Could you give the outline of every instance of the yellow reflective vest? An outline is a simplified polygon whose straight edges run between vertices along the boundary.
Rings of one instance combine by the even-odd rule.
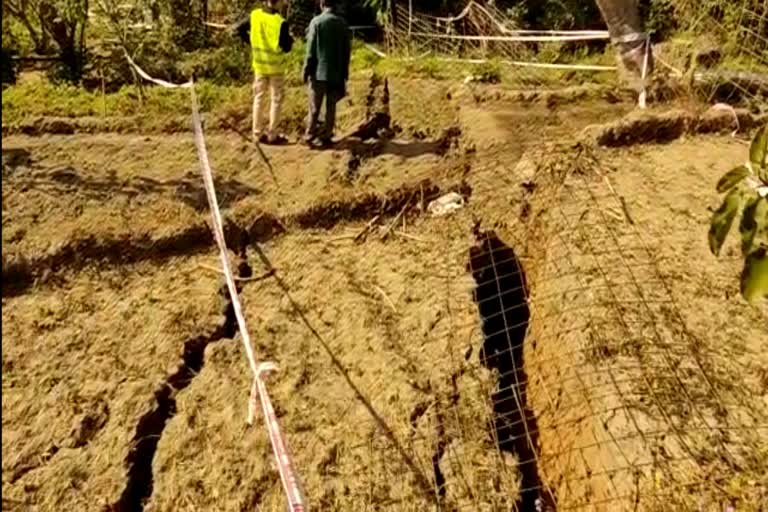
[[[252,50],[252,65],[255,74],[263,76],[268,75],[283,75],[284,54],[279,47],[279,35],[284,19],[279,13],[271,14],[257,8],[250,13],[250,39]]]

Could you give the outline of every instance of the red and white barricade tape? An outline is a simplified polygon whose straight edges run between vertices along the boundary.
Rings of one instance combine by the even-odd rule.
[[[126,52],[126,57],[131,65],[142,78],[165,88],[190,88],[194,137],[211,214],[214,237],[218,246],[224,274],[250,368],[254,378],[250,393],[247,423],[252,426],[257,406],[260,401],[265,421],[290,512],[304,512],[308,510],[298,478],[294,470],[287,444],[281,430],[263,378],[265,373],[277,370],[276,364],[269,362],[257,363],[254,353],[239,299],[225,241],[222,219],[213,181],[213,176],[207,152],[193,79],[183,84],[176,84],[153,78],[138,66]]]

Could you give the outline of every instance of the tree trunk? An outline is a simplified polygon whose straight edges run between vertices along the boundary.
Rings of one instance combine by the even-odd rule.
[[[610,36],[619,53],[619,57],[627,70],[638,78],[642,76],[644,67],[647,76],[652,71],[653,61],[649,46],[647,47],[648,55],[647,64],[645,61],[646,41],[639,36],[643,33],[643,25],[637,0],[595,0],[608,27]]]

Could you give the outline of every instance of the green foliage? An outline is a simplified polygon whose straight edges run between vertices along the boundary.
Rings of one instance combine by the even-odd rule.
[[[163,29],[169,34],[171,41],[181,49],[187,51],[191,51],[205,47],[207,43],[207,37],[204,23],[205,19],[206,0],[168,0],[160,4],[165,8],[166,20]]]
[[[56,84],[43,80],[30,80],[7,88],[2,94],[2,123],[15,123],[31,118],[46,116],[75,118],[93,116],[102,116],[105,109],[108,116],[121,117],[140,116],[148,122],[171,116],[187,115],[189,111],[189,94],[187,90],[179,89],[166,89],[159,87],[144,87],[143,100],[140,103],[138,88],[132,85],[125,86],[114,93],[103,95],[98,91],[90,91],[67,83]],[[236,106],[250,106],[251,86],[234,87],[217,85],[206,81],[198,82],[196,90],[203,112],[218,111]]]
[[[377,69],[377,71],[384,75],[391,76],[409,76],[418,78],[445,79],[449,77],[456,78],[458,72],[456,68],[448,69],[443,63],[434,58],[427,57],[413,60],[404,60],[400,61],[393,59],[383,59]]]
[[[644,20],[645,30],[654,37],[655,40],[663,40],[670,36],[676,29],[679,17],[675,9],[675,0],[642,0],[639,5],[641,18]]]
[[[744,189],[739,186],[735,186],[730,191],[722,204],[712,217],[709,234],[709,244],[711,252],[716,255],[719,255],[721,248],[737,214],[742,207],[744,199]]]
[[[714,214],[711,220],[708,238],[711,252],[715,255],[719,254],[725,240],[736,218],[740,214],[739,230],[741,237],[741,248],[744,259],[744,266],[741,277],[741,292],[745,299],[752,304],[768,297],[768,124],[759,130],[749,148],[749,162],[726,173],[717,183],[718,192],[727,194],[722,204]]]
[[[487,61],[473,66],[472,75],[475,80],[481,83],[497,84],[501,82],[502,78],[502,72],[501,65],[497,62],[491,61]]]
[[[250,49],[244,44],[228,44],[220,47],[208,50],[199,50],[185,55],[178,65],[179,74],[189,77],[193,74],[199,79],[206,79],[218,84],[228,84],[245,83],[251,80],[252,76],[250,57]]]
[[[88,20],[88,0],[3,0],[3,39],[11,39],[18,38],[14,32],[22,31],[25,37],[18,37],[21,40],[29,40],[35,52],[46,53],[52,48],[61,58],[61,62],[51,70],[51,77],[57,80],[78,81],[81,77],[85,61],[85,37]],[[10,18],[6,24],[6,17]]]

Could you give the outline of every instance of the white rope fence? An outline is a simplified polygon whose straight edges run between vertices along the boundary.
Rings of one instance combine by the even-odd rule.
[[[213,176],[206,148],[201,120],[193,80],[179,85],[151,77],[134,62],[126,52],[126,57],[131,65],[142,78],[165,88],[186,88],[190,89],[193,131],[203,179],[211,213],[213,233],[218,246],[223,270],[246,355],[253,377],[253,381],[249,398],[247,423],[252,426],[258,401],[260,400],[265,421],[290,512],[304,512],[308,510],[298,478],[294,470],[287,444],[282,433],[263,378],[264,374],[278,369],[273,362],[257,363],[253,350],[249,333],[247,328],[228,255],[224,234],[222,218],[214,186]]]
[[[632,33],[613,39],[607,30],[583,30],[579,31],[557,30],[527,30],[510,28],[508,17],[492,6],[485,6],[471,0],[457,16],[440,17],[414,12],[412,1],[405,7],[398,4],[399,20],[393,28],[396,34],[407,34],[406,40],[410,42],[412,37],[420,40],[421,48],[428,47],[426,54],[438,61],[477,64],[493,61],[498,63],[523,68],[531,68],[605,72],[619,70],[617,66],[593,64],[532,62],[526,59],[516,58],[516,46],[503,46],[508,43],[557,43],[583,41],[609,40],[613,43],[643,42],[642,46],[634,51],[641,51],[640,76],[638,91],[638,107],[644,110],[647,106],[647,90],[652,44],[647,33]],[[434,47],[456,51],[464,42],[478,43],[484,58],[461,58],[437,55]],[[487,59],[488,43],[501,43],[503,59]],[[459,21],[466,22],[471,33],[457,34],[452,25]],[[369,48],[381,57],[386,57],[382,52]]]

